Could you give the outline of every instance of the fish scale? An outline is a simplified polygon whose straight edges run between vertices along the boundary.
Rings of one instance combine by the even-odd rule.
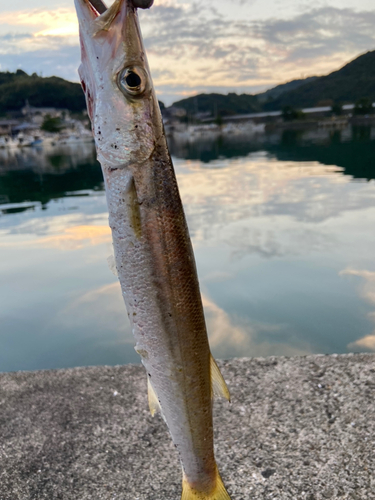
[[[230,500],[218,472],[214,456],[212,414],[212,398],[215,393],[229,398],[228,389],[210,352],[194,256],[174,171],[165,136],[158,102],[155,95],[135,9],[130,0],[116,0],[109,9],[100,8],[101,13],[95,10],[88,0],[75,0],[80,29],[81,53],[82,63],[79,70],[96,144],[98,158],[101,164],[104,178],[117,272],[138,352],[147,372],[150,412],[160,411],[166,423],[179,454],[183,472],[182,500]]]

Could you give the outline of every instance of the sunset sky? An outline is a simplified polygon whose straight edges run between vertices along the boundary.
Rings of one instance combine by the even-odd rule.
[[[240,92],[255,93],[296,78],[329,73],[364,52],[375,49],[375,12],[373,0],[241,0],[156,0],[151,10],[139,12],[154,82],[159,98],[168,104],[183,97],[202,92]],[[22,69],[29,73],[35,72],[44,76],[55,75],[78,82],[77,70],[79,63],[78,29],[73,0],[0,0],[0,71]]]

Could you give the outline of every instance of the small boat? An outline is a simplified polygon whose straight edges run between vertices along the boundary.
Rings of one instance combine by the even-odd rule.
[[[9,149],[10,148],[14,148],[18,147],[18,141],[14,140],[12,137],[8,136],[1,136],[0,139],[0,148],[5,148]]]

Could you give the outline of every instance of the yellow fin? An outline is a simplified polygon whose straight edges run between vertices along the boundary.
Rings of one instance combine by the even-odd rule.
[[[225,381],[215,360],[211,354],[210,366],[211,374],[211,391],[213,397],[223,397],[230,401],[230,394],[227,386]]]
[[[219,473],[217,471],[216,484],[214,489],[209,493],[204,492],[200,492],[190,486],[184,474],[183,479],[183,488],[181,500],[231,500],[230,496],[226,490]]]
[[[150,379],[148,376],[148,400],[150,412],[152,417],[154,416],[156,412],[161,411],[160,405],[156,394],[151,384]]]

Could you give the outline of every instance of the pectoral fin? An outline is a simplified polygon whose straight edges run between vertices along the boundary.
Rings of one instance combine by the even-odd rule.
[[[116,266],[115,258],[113,254],[112,254],[108,256],[107,259],[108,266],[110,270],[113,274],[114,276],[118,277],[118,274]]]
[[[148,378],[148,400],[150,412],[152,417],[158,412],[161,412],[160,404],[159,403],[158,398],[151,384],[149,377]]]
[[[215,360],[211,354],[210,368],[211,370],[211,391],[213,397],[223,397],[229,401],[230,401],[230,394],[227,386],[225,381]]]

